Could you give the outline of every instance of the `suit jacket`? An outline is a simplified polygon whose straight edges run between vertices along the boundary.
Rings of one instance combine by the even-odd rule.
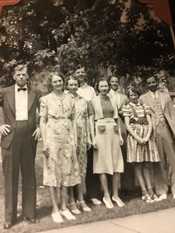
[[[164,115],[171,130],[174,136],[175,136],[175,109],[174,109],[172,101],[169,95],[169,94],[164,93],[159,91],[158,93],[160,101],[164,114]],[[149,106],[151,110],[151,114],[152,118],[153,128],[155,129],[156,126],[155,121],[155,112],[153,106],[154,99],[151,96],[149,92],[146,92],[148,93],[142,95],[140,98],[141,101],[145,103]]]
[[[10,125],[10,132],[5,136],[2,135],[1,143],[1,147],[5,149],[7,149],[10,145],[13,139],[14,131],[16,126],[15,107],[15,85],[8,87],[0,90],[0,106],[2,107],[4,116],[4,123]],[[33,89],[30,87],[28,87],[28,122],[30,129],[31,137],[34,144],[35,145],[36,143],[33,136],[32,135],[36,128],[36,111],[37,107],[39,110],[39,100],[41,96],[41,92],[38,90]]]

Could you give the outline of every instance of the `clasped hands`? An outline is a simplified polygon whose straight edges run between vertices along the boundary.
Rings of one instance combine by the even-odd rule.
[[[137,138],[138,143],[141,144],[146,144],[149,139],[149,137],[145,136],[147,137],[142,138],[138,137],[140,138]]]

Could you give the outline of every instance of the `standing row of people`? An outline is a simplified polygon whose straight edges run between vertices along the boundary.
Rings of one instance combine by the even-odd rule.
[[[175,200],[175,146],[173,140],[175,133],[175,112],[169,95],[157,91],[157,82],[155,77],[148,77],[146,81],[149,91],[139,98],[139,92],[133,87],[128,90],[128,98],[118,93],[118,78],[113,76],[109,81],[102,79],[98,81],[97,87],[99,93],[97,97],[93,88],[85,82],[86,73],[84,67],[78,67],[75,71],[74,75],[65,81],[61,73],[55,72],[49,74],[49,83],[52,88],[52,92],[41,98],[41,93],[30,88],[27,84],[29,78],[26,66],[21,65],[14,68],[13,77],[16,81],[16,85],[0,90],[0,103],[3,109],[5,124],[0,126],[0,131],[2,135],[2,153],[3,171],[5,179],[5,219],[4,228],[8,229],[17,221],[17,194],[19,167],[21,165],[23,193],[23,219],[33,223],[37,222],[36,215],[36,186],[34,164],[36,149],[36,142],[39,135],[36,118],[36,110],[39,106],[40,98],[40,128],[43,140],[44,165],[43,180],[44,185],[48,186],[53,209],[52,214],[53,221],[61,223],[64,217],[69,220],[75,219],[74,214],[80,214],[80,210],[89,212],[92,210],[85,204],[83,193],[83,182],[86,181],[87,198],[95,204],[101,204],[102,199],[107,208],[112,209],[115,202],[119,207],[125,206],[118,194],[119,185],[125,187],[125,181],[129,179],[129,184],[135,182],[130,163],[134,164],[135,175],[142,190],[142,199],[148,203],[166,199],[168,187],[165,169],[167,163],[170,169],[172,193]],[[153,162],[155,186],[155,194],[151,186],[148,163]],[[60,191],[60,200],[58,206],[57,193],[58,187]],[[68,94],[64,90],[65,83],[68,88]],[[108,185],[111,178],[112,186]]]

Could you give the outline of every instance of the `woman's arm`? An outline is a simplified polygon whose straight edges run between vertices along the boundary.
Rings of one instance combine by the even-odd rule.
[[[115,120],[116,124],[117,124],[118,128],[119,139],[120,145],[123,145],[123,140],[121,132],[121,126],[120,119],[119,118]]]
[[[125,122],[126,128],[128,131],[138,142],[139,143],[141,144],[144,143],[143,139],[138,136],[133,130],[130,125],[130,118],[126,116],[125,117]]]
[[[91,145],[90,131],[90,125],[88,116],[85,117],[86,127],[86,131],[87,143],[88,151],[90,149]]]
[[[95,117],[94,114],[91,114],[89,120],[90,126],[90,130],[92,138],[92,143],[93,147],[97,149],[97,147],[95,139],[95,132],[94,121]]]
[[[46,140],[46,118],[41,116],[40,119],[40,129],[42,137],[43,143],[43,153],[47,156],[49,156],[48,146]]]
[[[146,116],[148,123],[148,131],[146,137],[143,138],[143,139],[146,143],[149,139],[152,131],[152,123],[151,116],[150,115],[146,115]]]
[[[77,147],[77,125],[75,117],[72,117],[71,122],[72,120],[72,124],[74,136],[75,143],[75,147]]]

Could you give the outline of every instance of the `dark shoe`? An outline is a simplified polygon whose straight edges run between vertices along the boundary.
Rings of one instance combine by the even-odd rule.
[[[155,201],[152,199],[151,198],[147,193],[146,195],[142,195],[142,200],[146,202],[147,203],[153,203]]]
[[[7,221],[8,222],[5,222],[3,226],[5,230],[6,229],[10,229],[12,227],[12,223]]]
[[[23,217],[23,220],[28,222],[32,224],[34,224],[39,223],[39,219],[35,218],[33,218]]]

